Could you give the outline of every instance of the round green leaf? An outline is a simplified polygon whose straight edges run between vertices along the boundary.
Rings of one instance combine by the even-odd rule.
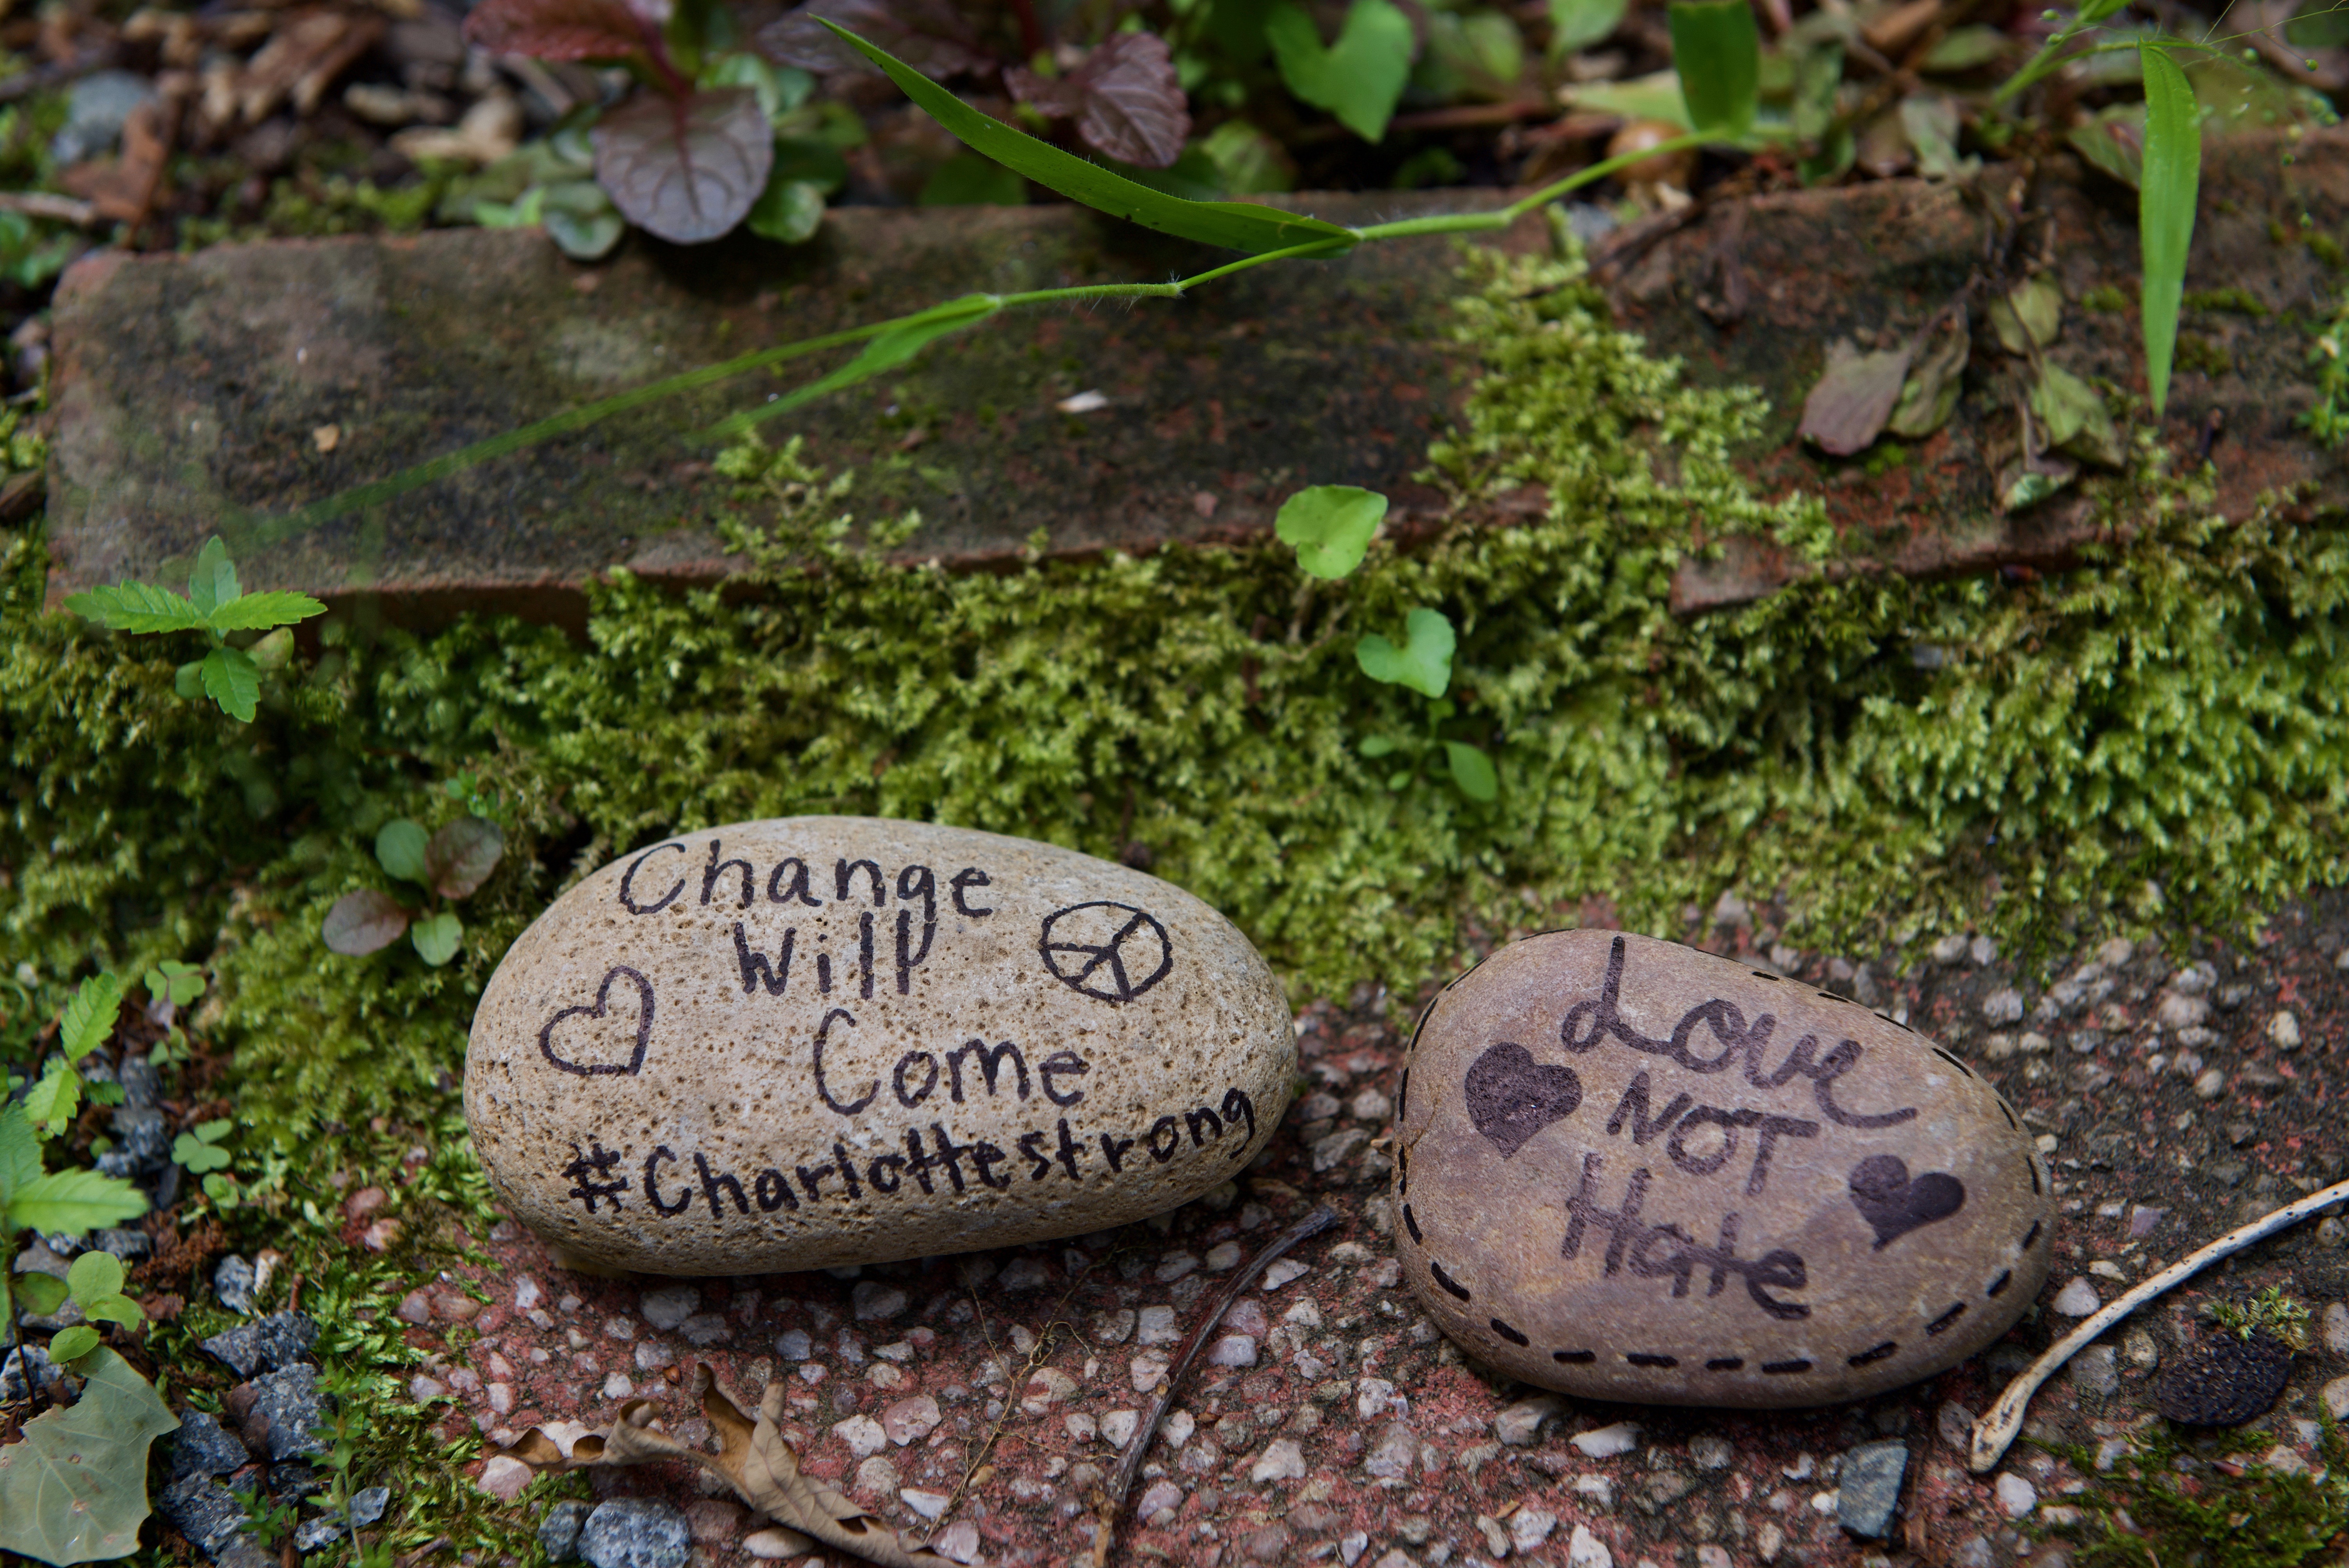
[[[1383,736],[1372,736],[1361,740],[1358,749],[1361,756],[1371,758],[1381,758],[1392,754],[1398,748],[1398,744],[1393,738]]]
[[[14,1294],[23,1307],[36,1315],[47,1315],[55,1312],[68,1297],[67,1283],[46,1273],[27,1272],[14,1274],[11,1281]]]
[[[410,938],[418,953],[429,965],[438,967],[450,962],[460,950],[463,927],[454,913],[443,912],[417,920],[410,928]]]
[[[1389,506],[1386,496],[1354,486],[1323,485],[1299,491],[1283,503],[1276,521],[1277,537],[1296,548],[1300,567],[1313,575],[1330,580],[1343,578],[1359,566]]]
[[[407,819],[396,819],[385,824],[377,836],[375,850],[378,861],[390,876],[421,884],[427,881],[426,860],[428,836],[421,825]]]
[[[77,1325],[59,1331],[52,1337],[47,1350],[52,1362],[70,1363],[96,1349],[102,1340],[98,1330],[87,1325]]]
[[[99,1297],[83,1304],[84,1314],[92,1320],[114,1322],[126,1327],[136,1327],[146,1321],[145,1311],[139,1302],[119,1293]]]
[[[119,1295],[125,1272],[119,1260],[105,1251],[90,1250],[76,1255],[69,1268],[67,1283],[73,1297],[83,1305],[86,1313],[93,1301]]]
[[[1424,607],[1412,610],[1406,619],[1407,642],[1401,649],[1384,636],[1374,634],[1361,638],[1356,650],[1358,665],[1372,680],[1404,686],[1431,697],[1442,697],[1448,686],[1456,638],[1452,624],[1441,612]]]
[[[1476,747],[1455,741],[1445,741],[1445,747],[1452,777],[1464,794],[1479,802],[1489,802],[1496,799],[1498,790],[1497,774],[1491,760]]]
[[[818,186],[806,181],[772,179],[746,218],[747,227],[762,238],[794,245],[812,237],[821,224],[825,208],[823,193]]]

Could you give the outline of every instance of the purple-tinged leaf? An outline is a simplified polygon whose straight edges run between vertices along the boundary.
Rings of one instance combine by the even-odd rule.
[[[387,893],[373,889],[346,894],[330,908],[323,925],[322,938],[329,950],[347,955],[365,955],[378,951],[398,938],[409,926],[409,913]]]
[[[1830,348],[1828,366],[1806,400],[1799,434],[1832,455],[1847,456],[1868,448],[1882,431],[1899,396],[1911,360],[1909,347],[1858,355],[1840,340]]]
[[[1042,77],[1019,67],[1005,71],[1005,82],[1015,96],[1052,117],[1076,119],[1079,135],[1092,148],[1124,163],[1164,169],[1181,157],[1191,126],[1186,99],[1165,43],[1154,34],[1116,34],[1092,50],[1077,69],[1062,78]]]
[[[466,16],[463,30],[467,41],[492,55],[522,55],[552,60],[622,59],[647,46],[649,28],[626,0],[483,0]]]
[[[839,40],[821,24],[827,19],[859,36],[933,80],[992,70],[995,61],[979,45],[978,32],[963,11],[950,0],[812,0],[761,30],[757,38],[764,52],[777,62],[822,74],[871,69],[863,56]]]
[[[502,833],[495,824],[479,816],[469,816],[449,822],[433,834],[426,848],[426,868],[430,887],[443,898],[460,899],[471,895],[488,878],[502,859],[504,845]]]
[[[624,216],[657,236],[681,244],[717,240],[741,221],[764,190],[773,160],[772,133],[751,90],[739,88],[703,90],[678,100],[646,92],[604,116],[592,131],[597,179]]]

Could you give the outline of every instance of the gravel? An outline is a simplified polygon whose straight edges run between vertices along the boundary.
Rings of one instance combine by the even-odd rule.
[[[693,1539],[685,1513],[673,1505],[657,1500],[614,1499],[599,1504],[588,1517],[578,1535],[578,1553],[595,1568],[685,1568]]]

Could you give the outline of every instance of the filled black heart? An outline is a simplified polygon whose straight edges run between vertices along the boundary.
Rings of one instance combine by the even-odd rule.
[[[1465,1074],[1464,1089],[1467,1107],[1475,1130],[1499,1148],[1505,1159],[1511,1156],[1547,1125],[1570,1115],[1579,1105],[1583,1091],[1578,1076],[1566,1067],[1537,1064],[1524,1046],[1503,1041],[1484,1051]]]
[[[1852,1202],[1878,1236],[1872,1250],[1880,1250],[1905,1233],[1957,1213],[1964,1203],[1966,1191],[1961,1180],[1943,1172],[1929,1172],[1911,1179],[1904,1161],[1892,1155],[1876,1155],[1863,1161],[1850,1171],[1848,1179]]]
[[[624,965],[610,969],[603,978],[594,1005],[568,1006],[553,1014],[539,1031],[538,1044],[543,1057],[558,1069],[579,1076],[635,1075],[645,1059],[655,1011],[654,989],[647,975]],[[626,1063],[577,1063],[557,1054],[553,1044],[554,1032],[564,1020],[582,1016],[599,1020],[606,1016],[614,982],[624,975],[633,983],[640,1004],[636,1026],[633,1053]]]

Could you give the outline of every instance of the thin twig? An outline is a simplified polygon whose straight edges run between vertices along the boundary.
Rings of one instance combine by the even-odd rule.
[[[1319,1205],[1268,1243],[1237,1275],[1230,1279],[1180,1346],[1156,1393],[1120,1457],[1118,1466],[1101,1498],[1096,1513],[1097,1527],[1092,1557],[1094,1568],[1105,1568],[1114,1540],[1115,1527],[1142,1462],[1177,1389],[1205,1344],[1238,1297],[1253,1285],[1270,1264],[1299,1243],[1338,1223],[1339,1215],[1327,1205]]]
[[[1082,1337],[1072,1320],[1064,1320],[1061,1314],[1095,1266],[1091,1262],[1071,1282],[1060,1301],[1055,1305],[1025,1364],[1011,1384],[1001,1411],[966,1465],[964,1472],[938,1517],[947,1518],[969,1489],[1019,1402],[1019,1396],[1036,1371],[1049,1360],[1055,1334],[1065,1326],[1081,1345]],[[970,1291],[977,1324],[994,1364],[1009,1374],[1009,1369],[987,1326],[983,1308],[975,1289]]]
[[[0,211],[14,211],[26,216],[54,220],[82,227],[88,227],[98,220],[92,202],[52,192],[36,191],[0,191]]]
[[[2080,1324],[2012,1381],[1994,1404],[1972,1427],[1969,1466],[1976,1473],[1986,1472],[1999,1462],[2020,1430],[2031,1396],[2076,1353],[2120,1320],[2209,1265],[2334,1204],[2349,1200],[2349,1181],[2322,1190],[2230,1233],[2129,1291]]]

